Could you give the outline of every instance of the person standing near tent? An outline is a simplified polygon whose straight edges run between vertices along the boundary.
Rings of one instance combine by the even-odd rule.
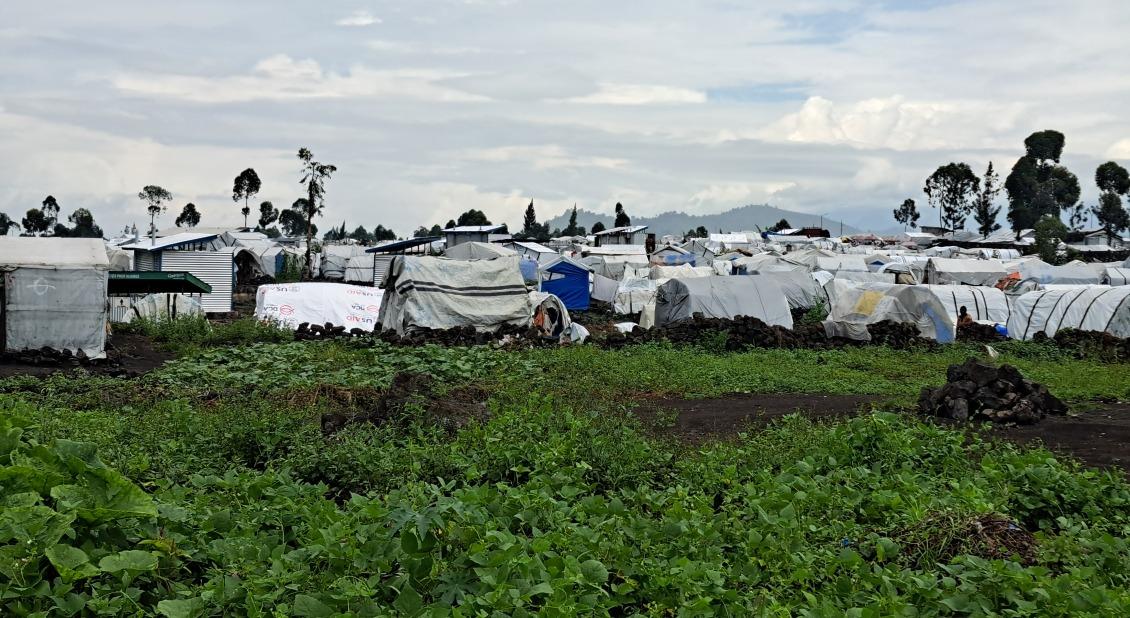
[[[974,321],[972,317],[968,312],[966,306],[961,306],[959,310],[958,320],[957,324],[958,328],[972,325]]]

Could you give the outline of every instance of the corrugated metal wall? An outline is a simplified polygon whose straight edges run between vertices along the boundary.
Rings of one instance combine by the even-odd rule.
[[[234,281],[233,266],[233,252],[231,248],[215,251],[166,251],[162,253],[161,270],[166,272],[173,271],[188,272],[212,286],[212,294],[201,295],[201,306],[206,313],[230,312],[232,308],[232,298]]]
[[[379,287],[383,282],[393,259],[396,256],[390,255],[382,255],[374,254],[374,286]]]
[[[152,252],[139,250],[134,252],[134,271],[152,271],[156,270],[154,255]]]

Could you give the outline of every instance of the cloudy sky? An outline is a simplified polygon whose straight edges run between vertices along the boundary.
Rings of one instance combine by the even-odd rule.
[[[979,173],[990,160],[1006,174],[1031,131],[1054,127],[1067,135],[1065,161],[1083,180],[1085,201],[1094,202],[1093,169],[1108,158],[1130,163],[1130,3],[1115,0],[853,2],[849,0],[650,2],[477,0],[379,2],[373,1],[195,0],[188,2],[141,0],[3,0],[0,11],[0,210],[17,218],[52,193],[66,212],[87,206],[110,233],[133,221],[144,229],[148,217],[136,194],[144,184],[161,184],[176,196],[161,224],[170,225],[184,202],[196,203],[207,226],[241,222],[230,196],[233,177],[250,166],[264,179],[260,198],[285,206],[301,195],[296,150],[303,145],[340,170],[329,184],[326,223],[384,224],[404,235],[420,224],[442,223],[468,208],[482,209],[497,222],[520,223],[522,208],[532,197],[545,217],[573,205],[609,213],[617,200],[638,215],[674,210],[709,214],[753,202],[835,217],[862,228],[891,228],[890,211],[907,196],[923,202],[922,181],[935,166],[953,160],[968,161]]]

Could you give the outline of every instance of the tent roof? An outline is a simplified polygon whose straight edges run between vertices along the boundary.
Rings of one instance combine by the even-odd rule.
[[[108,293],[112,295],[152,293],[212,293],[212,285],[202,281],[190,273],[186,272],[166,271],[111,271],[108,276]]]
[[[444,239],[440,237],[429,236],[402,240],[391,242],[374,247],[365,250],[369,253],[387,253],[406,250],[426,244],[430,244]]]
[[[504,244],[514,245],[533,252],[540,253],[547,253],[556,254],[558,252],[539,243],[530,241],[509,241]]]
[[[645,225],[629,226],[611,228],[595,233],[594,236],[603,236],[615,234],[632,234],[646,229],[649,227]]]
[[[989,272],[993,273],[1006,271],[1004,267],[998,260],[992,259],[983,260],[979,259],[956,259],[932,257],[930,262],[935,270],[946,272]]]
[[[181,233],[159,238],[154,242],[149,238],[145,238],[133,243],[123,245],[119,248],[126,249],[152,251],[156,251],[173,248],[179,245],[205,241],[215,238],[219,235],[214,233],[182,232]]]
[[[92,268],[109,269],[109,264],[107,250],[103,240],[99,238],[14,237],[13,237],[0,238],[0,268],[11,267],[80,268],[85,267]]]
[[[490,259],[498,257],[515,256],[518,254],[513,250],[496,244],[477,242],[466,242],[447,248],[444,252],[444,257],[466,260],[475,259]]]
[[[555,272],[554,269],[563,266],[570,266],[581,269],[587,272],[592,272],[593,269],[589,266],[566,256],[562,256],[549,263],[542,267],[542,270],[550,272]]]
[[[587,255],[633,255],[646,256],[646,249],[644,245],[606,245],[597,247],[586,247],[581,250]]]
[[[444,233],[472,233],[495,232],[505,227],[506,226],[500,224],[501,225],[464,226],[458,226],[443,230]]]

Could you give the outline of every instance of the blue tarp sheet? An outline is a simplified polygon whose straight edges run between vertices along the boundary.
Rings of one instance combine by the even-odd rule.
[[[545,269],[554,276],[549,280],[543,280],[541,284],[541,291],[556,295],[562,302],[568,310],[588,310],[590,303],[589,272],[566,262],[560,262]]]

